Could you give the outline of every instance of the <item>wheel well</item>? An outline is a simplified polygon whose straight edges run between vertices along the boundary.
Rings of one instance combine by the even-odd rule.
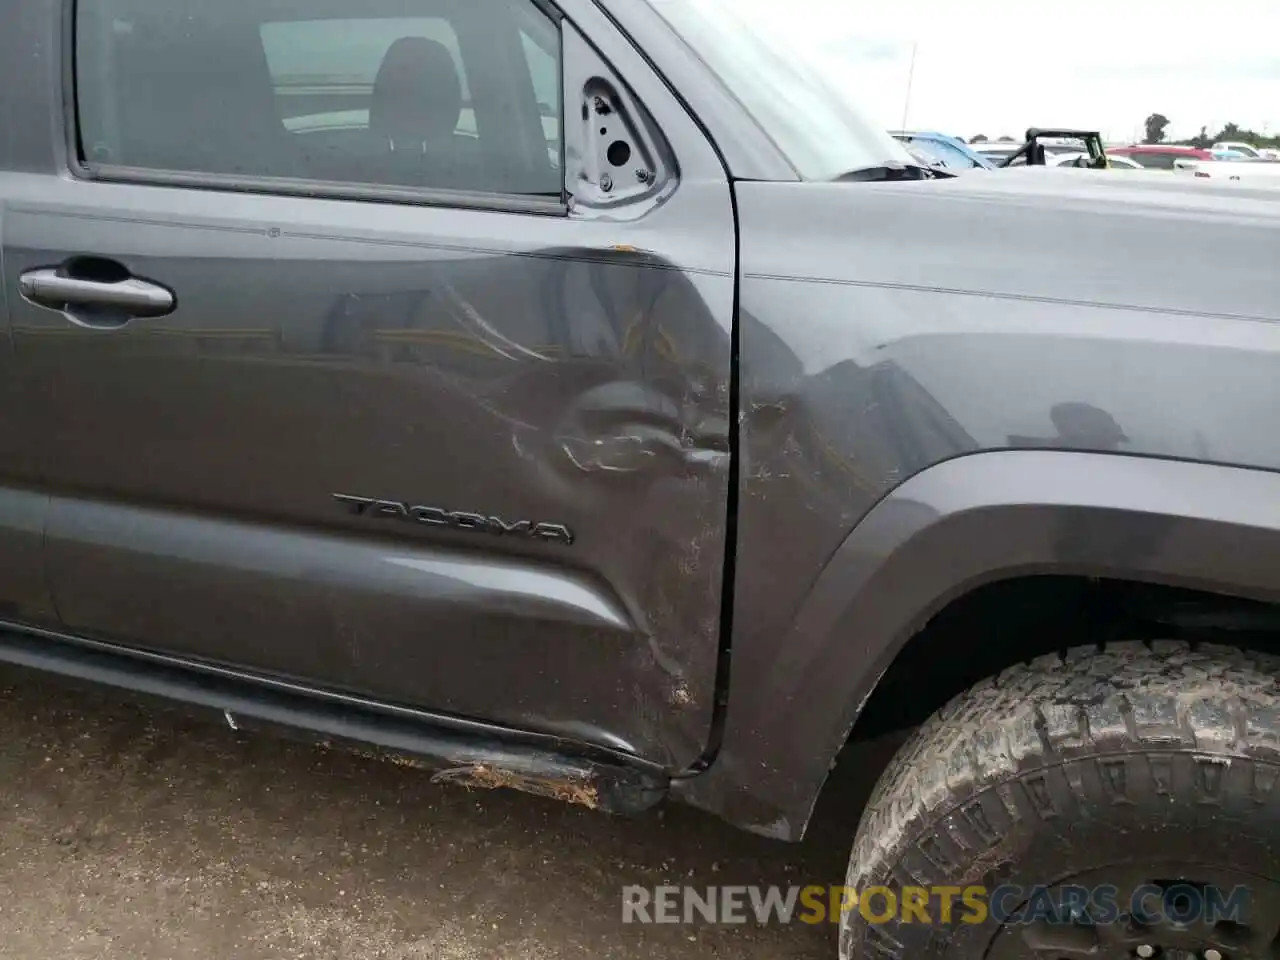
[[[1072,576],[1030,576],[990,583],[961,596],[939,611],[902,649],[876,687],[851,733],[850,742],[875,739],[919,725],[949,700],[977,682],[1015,664],[1069,647],[1122,640],[1174,639],[1221,642],[1265,652],[1280,653],[1280,604],[1248,600],[1221,594],[1130,581]]]

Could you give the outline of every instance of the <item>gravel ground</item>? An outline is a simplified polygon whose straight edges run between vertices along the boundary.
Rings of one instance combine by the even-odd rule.
[[[854,819],[869,785],[841,769],[804,844],[786,845],[746,835],[695,811],[669,806],[627,821],[508,791],[486,792],[432,785],[424,772],[290,742],[234,734],[224,726],[6,669],[0,679],[0,957],[26,960],[234,958],[389,958],[393,960],[560,960],[570,958],[642,960],[833,960],[836,936],[831,926],[650,926],[621,924],[621,889],[627,884],[841,883]]]

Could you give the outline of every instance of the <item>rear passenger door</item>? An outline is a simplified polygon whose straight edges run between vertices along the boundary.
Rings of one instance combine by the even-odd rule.
[[[713,695],[726,516],[734,240],[729,186],[713,149],[642,59],[587,0],[142,0],[77,0],[74,28],[74,105],[66,154],[53,144],[48,169],[5,185],[4,264],[25,378],[50,399],[41,409],[43,483],[52,495],[48,552],[57,608],[71,633],[293,680],[316,688],[597,742],[677,765],[696,757],[708,728]]]

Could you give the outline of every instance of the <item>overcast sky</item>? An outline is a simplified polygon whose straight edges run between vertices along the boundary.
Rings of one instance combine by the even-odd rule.
[[[956,135],[1017,136],[1030,125],[1061,125],[1101,129],[1108,139],[1126,140],[1141,132],[1144,119],[1157,110],[1171,119],[1171,138],[1195,135],[1203,124],[1213,132],[1231,120],[1243,127],[1280,133],[1280,0],[733,0],[735,6],[802,47],[828,59],[846,80],[867,112],[891,129],[902,124],[913,45],[917,54],[907,125],[912,128],[941,130]]]

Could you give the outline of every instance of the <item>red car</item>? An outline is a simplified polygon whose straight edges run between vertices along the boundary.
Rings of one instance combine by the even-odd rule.
[[[1193,147],[1155,144],[1156,145],[1135,145],[1108,149],[1108,154],[1128,157],[1147,168],[1173,170],[1175,161],[1179,159],[1209,161],[1215,159],[1210,151]]]

